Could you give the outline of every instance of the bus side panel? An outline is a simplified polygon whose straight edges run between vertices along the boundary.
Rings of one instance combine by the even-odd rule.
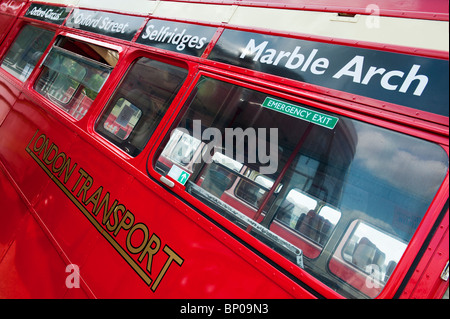
[[[97,254],[94,249],[100,245],[101,249],[108,251],[99,254],[114,255],[118,259],[111,263],[99,263],[105,266],[99,268],[117,270],[123,261],[117,252],[102,235],[108,218],[104,216],[109,210],[111,214],[111,224],[118,226],[114,218],[120,219],[126,213],[123,209],[112,212],[114,208],[122,203],[123,190],[127,188],[132,176],[125,171],[120,169],[115,163],[93,146],[78,136],[70,148],[68,144],[60,143],[58,139],[59,131],[52,129],[45,135],[58,146],[58,156],[65,159],[66,167],[60,177],[56,169],[64,163],[60,160],[55,164],[40,166],[36,162],[33,165],[46,172],[45,180],[49,180],[48,186],[41,192],[35,209],[50,231],[53,237],[67,256],[67,263],[73,264],[79,267],[81,278],[88,274],[85,265],[88,255]],[[129,270],[128,266],[121,270],[119,274]],[[117,274],[107,280],[115,281]],[[81,288],[85,288],[85,282],[81,281]],[[96,289],[89,287],[93,289],[93,293],[97,294]],[[115,237],[112,235],[107,238]]]
[[[173,197],[164,189],[154,192],[150,192],[138,182],[134,182],[133,192],[129,192],[130,197],[141,198],[141,206],[146,209],[140,209],[139,217],[155,231],[184,261],[181,267],[173,264],[169,269],[158,288],[160,296],[164,298],[170,298],[176,290],[176,298],[182,298],[188,296],[203,298],[293,298],[292,281],[288,287],[282,285],[287,279],[251,252],[243,253],[248,250],[223,231],[215,226],[179,200]],[[297,294],[302,294],[301,298],[313,298],[309,293],[296,291]]]
[[[0,75],[0,127],[5,120],[7,115],[20,95],[20,91],[12,85],[4,78]],[[0,69],[0,74],[5,71]]]
[[[209,233],[214,228],[211,223],[206,231],[197,225],[197,212],[191,212],[195,217],[194,221],[178,210],[181,203],[160,186],[145,177],[148,186],[136,181],[130,186],[133,177],[122,160],[109,152],[105,154],[99,146],[88,137],[75,136],[66,126],[60,124],[41,109],[24,99],[14,107],[3,128],[18,137],[5,140],[2,145],[16,145],[17,150],[6,156],[11,170],[26,194],[33,193],[40,195],[34,201],[33,206],[59,249],[63,251],[66,258],[65,263],[59,271],[63,271],[68,263],[77,264],[82,278],[81,286],[90,290],[98,297],[183,297],[242,297],[257,296],[270,298],[291,296],[286,290],[271,282],[260,268],[255,271],[256,255],[250,263]],[[168,258],[176,255],[183,259],[181,267]],[[35,184],[37,180],[42,187],[32,189],[26,184]],[[138,246],[142,247],[139,252],[129,252]],[[134,228],[133,234],[128,244],[128,236]],[[305,293],[301,296],[311,298],[310,294]],[[26,167],[25,172],[21,172],[20,167]],[[144,232],[146,242],[142,246]],[[212,284],[210,278],[216,278]]]
[[[58,147],[58,158],[63,152],[66,160],[71,159],[67,170],[60,177],[57,168],[63,165],[62,159],[55,166],[51,163],[40,166],[37,161],[28,164],[46,172],[42,180],[52,179],[42,191],[34,207],[60,248],[67,257],[67,262],[78,265],[82,279],[81,287],[91,290],[95,296],[103,298],[111,297],[136,298],[148,297],[167,298],[188,296],[193,297],[253,297],[282,298],[293,296],[280,286],[271,282],[267,276],[268,271],[260,269],[264,262],[255,263],[256,256],[249,262],[209,233],[216,228],[209,224],[207,231],[198,226],[200,216],[191,211],[196,220],[188,218],[179,209],[182,204],[164,189],[146,178],[148,185],[144,185],[137,181],[130,183],[133,178],[125,168],[116,164],[117,158],[103,153],[80,136],[71,144],[58,137],[65,131],[56,126],[47,129],[43,140],[47,139]],[[44,154],[39,155],[39,139],[44,129],[39,127],[39,133],[31,137],[28,148],[39,159],[45,158]],[[313,297],[306,293],[302,293],[302,298]],[[214,230],[224,236],[223,231]]]
[[[123,248],[122,252],[114,250],[111,244],[106,240],[99,240],[89,256],[84,268],[79,268],[82,275],[94,290],[97,297],[104,298],[116,297],[121,298],[183,298],[187,297],[192,298],[291,298],[291,294],[268,278],[275,274],[264,269],[264,261],[246,260],[237,254],[229,245],[236,245],[233,239],[192,211],[177,199],[175,199],[164,189],[150,181],[145,185],[135,179],[124,195],[122,202],[133,221],[127,220],[129,229],[121,228],[113,238]],[[132,268],[136,265],[147,272],[151,280],[149,284]],[[146,247],[136,253],[130,253],[130,245],[137,247],[147,241]],[[154,249],[151,262],[145,251],[153,240],[151,245]],[[181,267],[175,260],[170,262],[171,257],[182,259]],[[132,258],[133,262],[126,261],[122,255],[127,254]],[[216,236],[225,237],[228,245],[221,242]],[[311,294],[303,293],[302,298],[311,298]],[[191,218],[184,215],[189,211]],[[138,224],[141,230],[135,230]],[[149,235],[144,238],[144,232]]]
[[[47,228],[58,248],[63,252],[64,257],[64,263],[58,271],[64,272],[67,266],[73,270],[72,265],[82,269],[87,258],[96,242],[101,239],[101,235],[89,223],[85,216],[78,210],[75,207],[72,201],[64,195],[63,191],[53,182],[49,182],[47,186],[42,192],[35,206],[35,210]],[[84,281],[80,280],[81,288],[89,291],[86,286]],[[84,273],[80,271],[81,280]]]
[[[9,248],[20,225],[24,218],[28,213],[27,207],[20,196],[16,191],[5,172],[3,170],[1,165],[0,168],[0,221],[1,219],[0,228],[0,262]]]
[[[69,291],[65,284],[66,277],[65,268],[67,264],[59,253],[57,246],[50,238],[47,228],[42,226],[42,222],[36,222],[40,219],[17,191],[15,186],[11,183],[9,175],[3,170],[4,166],[0,166],[0,216],[1,220],[0,227],[0,298],[63,298],[65,290]],[[68,298],[87,297],[82,289],[77,289],[76,294],[66,294]]]
[[[73,140],[73,134],[45,113],[42,109],[38,108],[22,95],[11,110],[0,128],[0,150],[2,167],[8,171],[9,176],[20,189],[21,195],[15,193],[14,187],[2,176],[2,199],[0,203],[2,208],[2,214],[8,214],[1,224],[2,242],[1,246],[3,258],[0,265],[0,290],[9,298],[62,298],[67,288],[65,284],[65,269],[67,262],[64,262],[57,245],[52,239],[52,235],[31,206],[31,213],[27,206],[35,204],[40,194],[45,188],[49,181],[48,177],[31,156],[27,150],[41,149],[41,155],[50,160],[55,154],[51,141],[46,139],[44,133],[51,128],[58,132],[56,140],[59,145],[70,145],[68,141]],[[36,143],[29,145],[34,136]],[[9,205],[16,208],[8,209]]]
[[[74,203],[81,205],[90,198],[89,186],[106,185],[110,194],[116,198],[121,198],[120,190],[125,188],[132,177],[123,170],[119,170],[117,165],[80,138],[76,139],[76,134],[58,121],[43,109],[25,98],[21,98],[15,105],[0,129],[0,152],[4,166],[8,171],[32,206],[44,232],[52,241],[53,247],[44,249],[49,253],[43,253],[35,262],[38,268],[49,263],[57,265],[57,273],[64,274],[67,266],[71,263],[82,266],[91,249],[102,236],[77,207]],[[59,286],[63,282],[59,275],[46,278],[50,286]],[[63,262],[51,262],[53,255],[63,257]],[[18,263],[15,257],[6,258],[5,263],[11,262]],[[6,249],[11,240],[9,235],[2,250]],[[48,297],[63,297],[59,294],[49,293]],[[95,171],[97,178],[94,182],[90,174]],[[32,289],[25,282],[22,290]],[[118,254],[113,248],[109,247],[111,254]],[[71,146],[74,142],[77,147],[72,151]],[[31,293],[29,297],[40,297]],[[16,219],[20,219],[22,215],[17,215]],[[8,255],[16,253],[14,249]],[[84,292],[76,296],[85,296]],[[85,282],[81,281],[84,289]],[[16,247],[16,242],[11,247]],[[27,251],[23,247],[21,251]]]
[[[0,266],[0,298],[62,298],[67,288],[65,284],[66,277],[65,268],[63,261],[47,235],[31,214],[25,214],[21,227],[17,228],[17,233],[6,254],[1,261]]]
[[[43,170],[37,165],[35,160],[30,156],[30,152],[33,150],[45,160],[51,160],[58,148],[68,149],[74,138],[74,133],[70,131],[42,109],[38,107],[30,100],[22,95],[16,103],[0,128],[0,155],[3,163],[30,203],[34,204],[39,194],[48,182],[48,178]],[[58,133],[50,140],[47,135],[50,129]]]
[[[6,0],[1,0],[0,3],[0,45],[6,37],[12,26],[16,20],[18,15],[20,11],[26,3],[26,1]]]
[[[7,35],[9,30],[16,18],[15,17],[0,13],[0,45],[6,36]]]

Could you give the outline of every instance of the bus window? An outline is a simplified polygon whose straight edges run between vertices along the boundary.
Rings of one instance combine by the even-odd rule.
[[[20,32],[6,54],[4,59],[1,64],[1,67],[20,80],[24,81],[28,78],[41,56],[52,40],[54,33],[50,31],[29,25],[26,25]]]
[[[202,151],[195,153],[191,172],[186,169],[190,176],[186,186],[186,190],[244,229],[255,226],[254,230],[262,230],[257,236],[268,236],[267,240],[278,249],[287,253],[297,265],[302,263],[300,250],[267,229],[262,229],[255,222],[265,215],[262,205],[270,190],[274,188],[273,195],[277,195],[282,187],[274,184],[281,171],[283,163],[295,147],[288,138],[286,143],[277,147],[278,141],[270,134],[273,127],[283,127],[283,138],[288,136],[297,137],[302,135],[308,125],[299,125],[295,119],[271,111],[260,106],[268,95],[225,82],[203,77],[195,88],[186,108],[183,117],[179,119],[176,130],[182,131],[203,143]],[[162,174],[171,176],[171,170],[179,164],[166,155],[173,146],[173,140],[169,139],[160,148],[161,153],[154,168]],[[269,154],[269,159],[254,155],[258,154]],[[271,205],[266,204],[265,209]],[[282,163],[278,163],[279,158]]]
[[[175,130],[191,136],[199,147],[183,159],[183,165],[166,154],[189,139],[167,137],[160,147],[155,169],[162,174],[183,184],[187,192],[248,232],[279,253],[285,256],[330,287],[346,297],[376,297],[391,274],[425,214],[448,171],[448,156],[442,147],[433,143],[373,125],[297,103],[285,101],[258,91],[210,78],[202,77],[187,100],[184,110],[175,123]],[[298,109],[306,115],[319,114],[315,117],[323,120],[319,123],[305,120],[292,116]],[[277,163],[274,170],[267,170],[265,158],[269,149],[277,152],[269,158]],[[234,161],[242,164],[234,169],[218,158],[227,158],[228,163]],[[277,128],[272,134],[262,134],[270,128]],[[278,111],[268,107],[268,101],[277,106]],[[319,125],[333,121],[336,125]]]
[[[60,38],[50,51],[43,63],[44,67],[35,85],[36,91],[53,102],[56,105],[78,120],[84,117],[89,108],[115,66],[118,59],[118,52],[92,44],[67,38]]]
[[[135,61],[120,85],[108,103],[103,114],[96,125],[96,131],[132,156],[136,156],[141,152],[172,102],[188,73],[186,69],[143,57]]]

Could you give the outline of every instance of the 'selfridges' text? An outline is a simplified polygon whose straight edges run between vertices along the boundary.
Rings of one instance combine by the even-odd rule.
[[[141,37],[141,39],[153,41],[175,45],[177,50],[180,51],[184,50],[186,47],[194,49],[202,49],[207,42],[207,38],[194,35],[186,34],[186,29],[179,31],[177,27],[173,30],[169,27],[162,27],[158,30],[151,24],[146,27],[144,34]]]

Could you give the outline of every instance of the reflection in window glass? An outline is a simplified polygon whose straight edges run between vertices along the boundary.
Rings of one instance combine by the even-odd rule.
[[[303,250],[306,257],[315,258],[328,240],[341,215],[340,211],[330,206],[323,206],[323,202],[321,202],[309,195],[303,194],[299,189],[292,189],[288,194],[286,198],[281,204],[275,217],[277,222],[281,223],[281,225],[276,224],[272,224],[271,229],[284,236],[288,236],[286,232],[293,232],[303,239],[304,243],[296,242]],[[313,251],[305,245],[311,245],[317,247]]]
[[[252,206],[256,209],[260,207],[266,195],[272,186],[275,181],[271,179],[264,175],[259,174],[259,172],[250,168],[246,168],[241,177],[239,183],[236,187],[235,192],[235,196],[240,199],[244,201]],[[278,193],[282,186],[279,184],[275,192]]]
[[[199,148],[201,144],[201,141],[179,130],[174,130],[168,143],[162,155],[166,158],[183,166],[186,166],[190,164],[194,156],[194,154]]]
[[[177,130],[195,138],[195,143],[189,142],[189,138],[166,139],[160,147],[155,169],[166,177],[173,166],[180,163],[170,156],[170,150],[176,149],[178,143],[187,143],[191,147],[179,166],[190,173],[186,191],[250,233],[273,249],[285,256],[343,296],[363,298],[376,297],[382,289],[415,232],[448,171],[448,156],[440,146],[423,140],[337,115],[338,121],[333,130],[263,107],[267,94],[214,79],[202,77],[192,92],[180,117],[175,121]],[[253,159],[251,154],[266,145],[264,151],[276,149],[277,168],[271,172],[263,172],[264,162],[259,158]],[[251,130],[277,128],[277,140],[270,135],[257,136],[258,144],[251,141]],[[246,132],[246,136],[234,136],[233,143],[227,143],[226,131],[238,128]],[[234,169],[222,161],[215,160],[215,153],[241,164]],[[313,112],[313,107],[302,105],[304,109]],[[362,247],[369,247],[370,253]]]
[[[373,226],[365,222],[359,220],[355,220],[348,229],[346,235],[333,256],[333,261],[331,265],[330,270],[339,277],[350,283],[351,286],[371,297],[376,297],[382,290],[399,261],[405,250],[407,245],[404,241]]]
[[[317,207],[321,203],[310,196],[303,194],[298,189],[294,189],[289,192],[286,198],[280,206],[279,211],[276,216],[276,218],[290,228],[296,231],[303,236],[312,241],[322,246],[326,243],[333,229],[336,225],[340,218],[341,214],[337,209],[327,206]]]
[[[106,138],[131,155],[136,156],[142,151],[178,92],[188,73],[186,69],[146,58],[139,58],[130,68],[124,79],[110,100],[96,126],[96,130]]]
[[[62,109],[78,120],[85,115],[110,74],[117,61],[117,52],[99,46],[70,39],[71,38],[60,38],[57,43],[50,51],[43,63],[44,67],[35,85],[36,91],[50,100]]]
[[[343,251],[343,258],[348,262],[356,266],[367,273],[375,273],[375,279],[381,282],[385,283],[389,277],[393,269],[391,265],[396,265],[399,261],[407,245],[400,240],[394,237],[374,228],[366,223],[360,222],[349,239]]]
[[[20,80],[25,81],[29,76],[53,37],[54,33],[31,25],[26,25],[21,31],[6,54],[5,58],[2,62],[1,67]]]
[[[317,206],[318,202],[311,197],[303,194],[299,191],[293,188],[286,197],[286,198],[280,206],[280,210],[277,215],[277,219],[278,219],[290,227],[295,229],[299,223],[310,211],[314,211]],[[302,218],[299,217],[302,216]]]
[[[220,153],[214,153],[213,157],[213,161],[218,163],[236,172],[238,172],[242,169],[243,165],[237,161],[234,160]]]
[[[107,131],[113,134],[124,141],[130,134],[132,130],[141,116],[143,112],[129,101],[123,98],[120,98],[115,105],[112,110],[110,114],[104,123],[103,128]]]

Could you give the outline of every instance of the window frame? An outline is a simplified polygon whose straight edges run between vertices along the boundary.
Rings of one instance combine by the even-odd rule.
[[[126,69],[121,76],[119,82],[114,86],[114,90],[112,91],[108,100],[103,104],[102,109],[96,116],[94,127],[95,134],[121,152],[132,158],[139,157],[145,150],[155,134],[157,134],[161,124],[166,121],[166,117],[173,105],[177,103],[180,95],[190,76],[190,71],[189,64],[184,62],[169,58],[163,59],[160,56],[142,52],[141,50],[137,50],[129,55],[126,65]],[[178,90],[174,95],[172,101],[168,104],[167,109],[160,119],[154,130],[150,135],[148,140],[145,144],[140,152],[136,155],[129,154],[124,148],[126,148],[127,140],[132,134],[133,130],[128,134],[126,138],[121,140],[116,136],[112,138],[106,136],[107,134],[100,132],[97,128],[99,124],[106,122],[101,118],[108,112],[108,108],[110,108],[109,114],[110,116],[115,106],[111,107],[111,103],[117,104],[121,97],[116,96],[120,90],[122,85],[137,62],[143,58],[181,68],[186,70],[186,76]],[[141,121],[142,113],[141,116],[136,123],[137,124]],[[102,131],[108,131],[103,126]],[[117,143],[113,141],[117,139]],[[118,100],[115,103],[114,100]],[[125,100],[128,100],[124,97]]]
[[[30,73],[24,81],[20,79],[5,69],[0,67],[0,71],[5,76],[10,79],[15,83],[22,87],[27,87],[27,84],[34,82],[36,73],[40,72],[41,65],[43,60],[44,60],[52,46],[56,38],[58,33],[58,28],[51,26],[38,24],[30,22],[23,21],[19,21],[16,25],[12,27],[9,33],[4,38],[1,46],[0,55],[0,65],[5,61],[7,54],[11,49],[14,44],[21,33],[27,26],[30,26],[48,31],[53,33],[52,37],[49,43],[46,47],[34,66]]]
[[[118,44],[109,42],[104,39],[99,40],[91,35],[81,35],[59,29],[56,25],[54,28],[48,28],[43,25],[47,29],[53,30],[55,32],[52,40],[31,75],[25,83],[19,83],[26,88],[26,91],[32,98],[38,104],[49,112],[69,123],[74,123],[82,129],[91,134],[90,124],[92,115],[98,113],[98,106],[103,105],[108,86],[114,86],[115,80],[117,76],[121,71],[123,63],[121,61],[125,58],[126,47]],[[119,58],[118,62],[92,104],[88,111],[82,119],[77,119],[69,114],[54,103],[54,102],[37,92],[34,87],[43,70],[43,62],[58,38],[60,36],[96,45],[119,52]],[[17,79],[13,77],[8,72],[8,75],[18,81]]]
[[[168,55],[163,55],[148,48],[143,49],[138,47],[131,46],[126,48],[126,53],[119,62],[115,69],[113,70],[114,76],[110,76],[111,83],[109,83],[108,96],[99,101],[100,106],[96,108],[92,116],[89,127],[90,133],[104,146],[112,151],[118,156],[124,159],[132,161],[142,158],[147,158],[155,145],[155,140],[161,138],[161,131],[167,127],[167,123],[180,106],[180,101],[186,94],[187,89],[192,83],[192,79],[195,75],[198,69],[198,64],[191,61],[178,58]],[[146,58],[186,69],[187,71],[187,76],[169,106],[167,110],[156,127],[143,149],[137,156],[132,156],[116,144],[97,131],[96,127],[100,121],[107,107],[114,97],[114,96],[134,64],[139,58]]]
[[[51,108],[60,114],[74,122],[82,121],[85,116],[90,113],[91,110],[94,109],[99,99],[101,100],[102,94],[106,89],[110,82],[110,78],[116,74],[115,70],[120,66],[121,54],[124,50],[121,46],[116,45],[100,40],[95,40],[88,37],[78,35],[63,31],[55,33],[55,36],[43,58],[39,64],[39,71],[37,71],[34,78],[30,81],[29,88],[39,96],[43,101],[44,99],[46,105],[51,105]],[[58,46],[58,43],[65,39],[68,39],[74,41],[93,45],[113,51],[116,51],[118,55],[118,61],[114,67],[110,67],[110,71],[102,86],[94,99],[93,99],[88,108],[80,118],[69,113],[65,105],[79,101],[79,105],[83,102],[84,98],[88,96],[85,92],[88,88],[82,85],[83,89],[80,90],[81,83],[78,83],[77,88],[72,95],[67,103],[58,102],[56,97],[52,97],[47,91],[44,95],[37,87],[39,85],[41,76],[44,76],[44,72],[56,72],[45,65],[46,60],[54,48],[56,48],[56,54],[60,51],[65,54],[64,52],[68,52],[67,54],[81,60],[85,64],[98,65],[103,68],[107,68],[106,64],[94,60]],[[63,73],[57,72],[57,79],[60,75],[64,75]],[[77,98],[74,102],[73,100],[76,95]]]

